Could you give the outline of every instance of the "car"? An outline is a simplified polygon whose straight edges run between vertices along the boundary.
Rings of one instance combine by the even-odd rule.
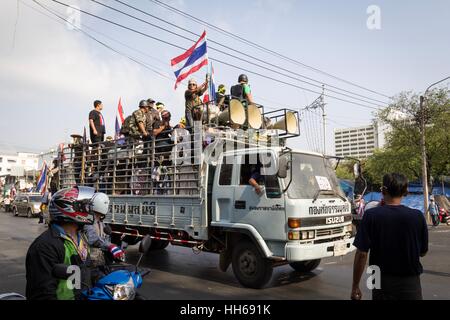
[[[19,194],[15,197],[14,203],[12,207],[12,211],[15,216],[23,215],[29,218],[35,217],[39,215],[42,197],[42,195],[38,193]]]

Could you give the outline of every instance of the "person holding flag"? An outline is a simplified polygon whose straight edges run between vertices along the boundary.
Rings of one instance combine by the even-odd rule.
[[[177,88],[178,84],[203,67],[208,65],[207,45],[206,38],[206,31],[204,31],[198,41],[182,55],[176,57],[171,60],[171,66],[173,67],[176,78],[175,89]],[[188,83],[188,88],[185,92],[185,114],[188,129],[191,130],[194,125],[194,120],[201,120],[201,107],[202,101],[201,97],[208,89],[208,85],[209,75],[207,75],[205,83],[198,87],[196,80],[190,79]],[[193,112],[195,112],[195,119],[193,116]]]

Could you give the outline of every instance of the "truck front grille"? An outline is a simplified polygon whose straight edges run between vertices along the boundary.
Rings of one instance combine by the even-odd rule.
[[[343,233],[344,229],[344,227],[338,227],[336,228],[324,229],[320,229],[316,231],[316,235],[317,237],[321,237],[330,236]]]

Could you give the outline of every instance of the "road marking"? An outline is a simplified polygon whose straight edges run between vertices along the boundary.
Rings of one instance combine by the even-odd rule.
[[[325,265],[330,265],[337,264],[337,262],[327,262],[329,263],[325,263]]]

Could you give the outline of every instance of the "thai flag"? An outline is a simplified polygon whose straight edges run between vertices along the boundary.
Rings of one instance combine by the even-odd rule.
[[[208,91],[209,92],[204,95],[203,103],[211,102],[214,103],[216,99],[216,91],[214,79],[214,69],[211,62],[211,74]]]
[[[44,162],[42,167],[36,188],[36,192],[38,192],[42,194],[45,193],[47,186],[47,179],[48,167],[46,163],[47,162]]]
[[[115,130],[115,139],[118,140],[122,137],[121,136],[120,131],[125,119],[124,117],[123,108],[121,102],[121,97],[119,100],[117,114],[116,113]]]
[[[189,49],[183,54],[171,60],[171,65],[174,70],[175,76],[176,78],[175,89],[177,88],[178,84],[192,74],[200,70],[204,66],[208,65],[207,47],[206,36],[206,31],[204,31],[198,41]]]

